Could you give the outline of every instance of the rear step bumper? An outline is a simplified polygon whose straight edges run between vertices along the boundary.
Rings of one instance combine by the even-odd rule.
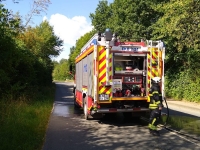
[[[98,113],[110,113],[125,112],[146,112],[151,110],[147,108],[132,108],[122,109],[111,108],[109,109],[110,108],[106,109],[101,108],[103,109],[98,109],[95,111],[91,111],[91,114]]]

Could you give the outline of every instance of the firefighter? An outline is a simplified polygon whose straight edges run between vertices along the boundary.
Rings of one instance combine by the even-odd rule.
[[[161,116],[161,111],[163,106],[162,101],[162,97],[159,82],[160,84],[161,80],[160,77],[154,77],[151,81],[151,87],[149,92],[150,100],[149,108],[151,111],[149,122],[148,128],[149,126],[149,130],[151,134],[159,136],[159,131],[157,131],[157,127],[159,120]]]

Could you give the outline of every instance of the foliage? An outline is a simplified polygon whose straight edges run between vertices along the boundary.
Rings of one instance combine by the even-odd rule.
[[[62,45],[63,41],[58,38],[54,33],[53,29],[47,21],[42,22],[39,26],[33,27],[29,27],[25,29],[18,14],[14,15],[5,9],[3,5],[0,5],[0,18],[1,16],[0,25],[0,35],[1,33],[0,42],[1,55],[0,58],[0,66],[1,64],[0,73],[1,79],[0,83],[0,87],[1,96],[9,96],[13,98],[18,97],[23,94],[30,95],[33,89],[37,90],[38,87],[46,85],[51,84],[52,80],[52,76],[53,64],[51,60],[51,57],[59,55],[59,54],[62,49]]]
[[[32,84],[41,85],[45,85],[49,83],[51,83],[52,79],[52,76],[51,76],[53,68],[53,64],[51,60],[52,55],[53,56],[58,56],[60,52],[62,49],[63,41],[58,38],[54,33],[53,29],[46,20],[39,25],[34,28],[31,27],[27,28],[25,32],[20,34],[19,39],[25,43],[26,49],[33,55],[32,59],[30,58],[29,58],[34,69],[33,73],[32,71],[32,76],[34,80],[35,78],[35,83],[30,83]]]
[[[1,79],[0,84],[0,93],[2,93],[7,90],[6,89],[10,88],[10,83],[12,79],[11,77],[14,75],[15,70],[13,67],[14,64],[18,64],[20,60],[16,59],[16,57],[20,57],[20,52],[19,54],[20,49],[16,42],[14,38],[17,35],[20,28],[19,23],[20,25],[20,19],[18,18],[14,18],[12,14],[6,9],[5,9],[3,5],[0,4],[0,19],[1,17],[0,24],[0,35],[1,33],[0,40],[0,48],[1,52],[0,61],[0,67],[1,65],[0,72]]]
[[[185,99],[191,101],[199,101],[200,99],[198,94],[200,91],[199,87],[200,83],[199,77],[200,73],[199,67],[200,65],[199,61],[200,52],[199,54],[200,48],[200,38],[199,40],[200,34],[199,18],[200,16],[199,9],[200,9],[199,5],[199,1],[187,0],[183,1],[183,0],[176,1],[174,0],[169,2],[164,5],[161,4],[157,5],[156,10],[161,12],[164,14],[152,27],[154,30],[153,34],[155,38],[164,40],[167,46],[167,51],[166,70],[167,82],[165,83],[167,88],[167,96],[173,97],[179,99]]]
[[[1,126],[0,131],[0,141],[1,149],[8,150],[13,150],[11,149],[20,150],[24,149],[29,150],[41,150],[44,142],[46,129],[49,119],[51,112],[54,99],[53,99],[55,92],[55,86],[56,85],[52,84],[47,87],[43,87],[38,91],[33,93],[32,99],[27,99],[27,97],[20,97],[18,100],[12,101],[9,99],[4,99],[0,101],[0,122]]]
[[[160,38],[169,37],[175,38],[177,40],[174,42],[174,46],[178,48],[179,51],[183,51],[184,47],[188,48],[199,49],[200,44],[199,41],[200,34],[199,27],[200,29],[199,22],[200,24],[199,18],[200,20],[199,11],[200,9],[199,0],[196,1],[192,0],[173,0],[163,5],[159,4],[157,8],[156,7],[157,11],[161,11],[164,13],[163,17],[159,19],[157,23],[155,25],[157,30],[153,31],[159,33]]]
[[[92,21],[92,25],[95,26],[95,29],[100,32],[104,32],[107,27],[108,27],[107,24],[107,19],[111,17],[112,13],[111,9],[107,1],[99,1],[99,5],[98,3],[95,13],[90,13],[90,14],[89,18],[90,17]]]
[[[67,76],[68,76],[67,67],[68,69],[68,60],[66,59],[61,59],[59,63],[55,65],[53,72],[53,80],[56,80],[65,81]]]
[[[20,38],[26,43],[28,49],[38,57],[42,60],[45,61],[45,59],[51,58],[53,56],[58,56],[60,52],[61,50],[62,52],[62,47],[63,41],[61,40],[54,34],[53,27],[51,27],[47,21],[45,21],[40,24],[41,25],[34,27],[36,28],[29,27],[27,28],[25,33],[21,34]]]
[[[166,89],[167,93],[166,93],[168,97],[171,97],[177,99],[182,99],[195,102],[199,102],[200,97],[199,93],[200,89],[200,85],[199,87],[200,82],[199,79],[198,79],[194,81],[194,79],[191,79],[189,72],[183,71],[185,72],[181,72],[178,74],[176,74],[176,79],[172,79],[168,77],[166,79]]]
[[[110,28],[113,31],[118,33],[118,34],[121,38],[121,40],[132,40],[137,41],[143,39],[149,39],[151,35],[152,29],[149,27],[153,24],[158,20],[158,17],[163,13],[160,13],[153,9],[153,6],[157,4],[158,2],[162,2],[162,0],[158,1],[154,1],[148,0],[144,1],[138,0],[133,1],[131,0],[115,0],[114,2],[109,5],[108,5],[107,1],[100,1],[96,9],[95,13],[90,13],[90,17],[92,20],[92,24],[98,32],[99,31],[105,31],[106,28]]]

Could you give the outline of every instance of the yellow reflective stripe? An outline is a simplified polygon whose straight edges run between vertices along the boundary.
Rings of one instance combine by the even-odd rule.
[[[155,104],[160,104],[160,101],[156,101],[158,102],[155,102]]]
[[[156,119],[155,117],[152,122],[152,125],[155,123]]]
[[[149,106],[149,109],[155,109],[159,107],[156,106]]]
[[[151,109],[156,109],[158,106],[154,104],[150,104],[149,107]]]
[[[157,130],[157,127],[151,124],[149,124],[148,127],[153,130]]]
[[[153,106],[151,107],[156,106],[157,108],[157,104],[149,104],[149,106]]]
[[[149,109],[154,109],[158,108],[158,105],[156,104],[149,104]]]
[[[153,103],[149,104],[151,105],[154,106],[152,105],[158,106],[156,105],[160,104],[160,101],[155,102],[154,100]]]
[[[91,110],[92,106],[87,109],[90,110]]]
[[[153,91],[152,94],[159,94],[159,92],[157,91]]]

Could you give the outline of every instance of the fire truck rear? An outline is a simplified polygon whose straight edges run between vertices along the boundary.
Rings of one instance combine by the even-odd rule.
[[[165,49],[162,41],[154,41],[150,40],[145,42],[144,41],[138,42],[120,42],[115,34],[114,34],[108,29],[106,29],[105,33],[101,34],[102,33],[95,34],[85,45],[81,50],[81,53],[77,57],[75,61],[75,74],[74,101],[75,107],[82,107],[84,111],[85,119],[87,119],[91,116],[95,116],[95,114],[118,113],[118,112],[127,113],[131,113],[134,115],[141,115],[149,111],[148,107],[150,102],[149,95],[149,89],[151,85],[151,79],[154,77],[159,77],[162,79],[161,84],[161,90],[164,94],[164,69]]]

